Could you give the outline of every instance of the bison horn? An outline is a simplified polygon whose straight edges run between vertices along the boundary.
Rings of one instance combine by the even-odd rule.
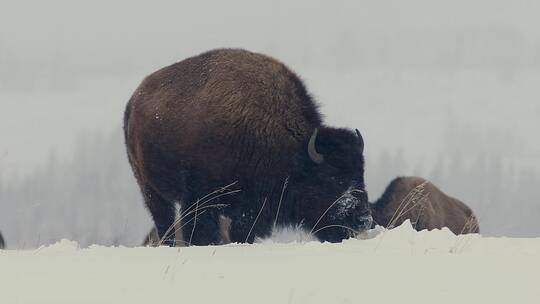
[[[362,135],[361,135],[359,130],[357,129],[355,129],[358,139],[358,144],[360,147],[360,149],[363,153],[364,147],[364,143]]]
[[[309,141],[308,146],[308,153],[312,161],[318,164],[321,164],[324,160],[324,159],[323,155],[317,152],[315,145],[318,130],[316,127]]]

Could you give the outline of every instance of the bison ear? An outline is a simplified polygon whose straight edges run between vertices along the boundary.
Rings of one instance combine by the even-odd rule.
[[[324,156],[321,154],[317,152],[315,145],[316,140],[318,132],[319,131],[316,127],[313,133],[310,138],[308,145],[308,154],[311,160],[317,164],[321,164],[324,160]]]
[[[357,129],[355,129],[357,136],[358,144],[360,147],[361,152],[363,153],[364,147],[364,141],[362,135],[361,135],[359,130]]]

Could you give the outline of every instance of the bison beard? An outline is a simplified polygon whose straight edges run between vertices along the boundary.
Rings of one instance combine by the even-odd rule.
[[[273,225],[302,225],[324,241],[337,242],[370,226],[371,220],[364,182],[363,140],[359,132],[322,126],[320,114],[300,79],[283,64],[267,56],[238,49],[220,49],[204,53],[164,68],[146,77],[133,94],[126,107],[124,121],[125,140],[129,160],[147,206],[153,218],[161,239],[175,219],[175,203],[181,204],[183,240],[191,244],[202,245],[219,243],[219,216],[224,215],[231,219],[230,238],[232,242],[252,242],[257,237],[264,237],[269,234]]]

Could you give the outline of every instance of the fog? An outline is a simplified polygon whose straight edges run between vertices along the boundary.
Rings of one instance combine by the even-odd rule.
[[[126,160],[121,131],[121,120],[125,104],[140,81],[154,70],[212,48],[223,47],[240,47],[270,55],[284,62],[301,76],[321,107],[327,125],[360,128],[366,143],[366,180],[371,200],[376,200],[391,179],[399,175],[419,175],[430,179],[447,193],[464,201],[478,214],[483,235],[540,236],[540,195],[536,188],[540,183],[540,142],[536,139],[540,130],[540,38],[539,3],[532,1],[394,1],[374,2],[272,1],[257,3],[253,1],[198,2],[72,1],[0,1],[0,204],[0,229],[10,247],[34,247],[66,237],[86,245],[94,243],[135,245],[140,242],[151,224]]]

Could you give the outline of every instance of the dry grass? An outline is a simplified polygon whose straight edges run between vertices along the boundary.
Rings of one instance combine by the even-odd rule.
[[[465,223],[460,233],[461,235],[465,234],[465,236],[460,237],[456,240],[455,245],[451,248],[450,252],[454,253],[458,253],[463,251],[470,243],[474,236],[471,234],[473,231],[477,231],[478,227],[478,222],[474,214],[471,214],[468,219]]]
[[[344,197],[345,194],[343,194],[335,200],[322,214],[316,222],[310,231],[310,234],[313,234],[315,229],[322,219],[328,212],[340,199]],[[318,231],[320,231],[319,229]]]
[[[460,233],[461,234],[467,234],[478,230],[479,226],[478,227],[478,222],[474,214],[471,214],[468,219],[465,223]]]
[[[359,234],[360,232],[353,229],[347,226],[341,225],[333,224],[331,225],[327,225],[312,232],[311,234],[314,236],[315,236],[315,234],[325,229],[330,228],[344,228],[350,232],[350,237],[353,237]]]
[[[413,224],[415,225],[419,218],[422,211],[425,207],[425,203],[426,203],[429,197],[429,193],[426,191],[425,187],[429,181],[424,181],[423,183],[417,186],[410,191],[400,203],[398,207],[395,211],[390,220],[386,228],[390,229],[394,228],[397,222],[406,214],[411,211],[415,208],[419,207],[421,208],[415,223]]]
[[[157,245],[160,246],[170,237],[173,232],[175,233],[175,241],[179,239],[178,235],[181,235],[181,231],[184,226],[188,224],[193,220],[196,222],[196,218],[205,212],[210,208],[219,208],[227,206],[226,204],[215,204],[207,205],[212,201],[223,196],[229,195],[240,192],[240,190],[227,190],[238,182],[235,182],[220,188],[208,194],[197,200],[195,204],[193,204],[188,208],[184,211],[181,212],[179,216],[173,223],[166,231],[164,235],[159,241]],[[185,218],[193,214],[195,214],[194,218],[191,219],[180,226],[180,225]],[[189,242],[182,240],[183,243],[190,245],[193,232],[195,228],[195,223],[194,225]]]
[[[276,213],[275,219],[273,225],[273,229],[277,228],[276,227],[277,222],[281,206],[284,194],[288,185],[289,177],[287,177],[284,182],[282,189],[278,206]]]
[[[325,229],[334,227],[338,227],[347,229],[350,233],[349,234],[350,237],[354,237],[360,233],[360,232],[355,230],[350,227],[341,225],[327,225],[323,227],[316,230],[315,229],[322,219],[335,204],[347,194],[345,193],[344,193],[333,202],[322,214],[316,222],[312,228],[309,233],[316,238],[315,234]],[[358,189],[355,189],[350,191],[354,191],[365,192],[362,190]]]
[[[394,212],[390,220],[385,228],[385,231],[391,229],[395,228],[396,223],[408,212],[416,208],[420,208],[418,215],[415,223],[410,222],[416,230],[416,225],[422,213],[425,208],[426,203],[429,197],[429,193],[426,190],[425,186],[427,185],[428,181],[424,181],[423,183],[419,185],[414,188],[403,198],[398,207]],[[374,249],[375,252],[378,249],[384,238],[385,235],[383,231],[380,238],[378,242]]]
[[[265,206],[267,201],[267,196],[263,201],[263,203],[254,221],[254,222],[249,231],[244,242],[245,243],[247,243],[250,235],[256,224],[260,215],[262,212]]]

